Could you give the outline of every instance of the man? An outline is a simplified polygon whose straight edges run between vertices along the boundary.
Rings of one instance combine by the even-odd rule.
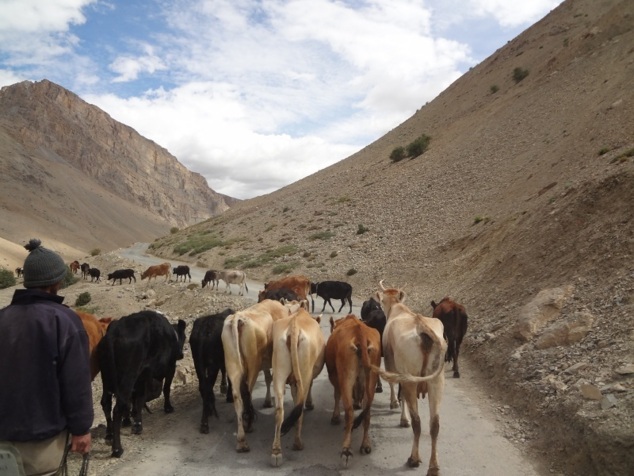
[[[91,448],[90,430],[93,420],[93,408],[89,362],[88,338],[80,320],[74,311],[62,304],[64,298],[57,295],[67,271],[67,266],[58,254],[41,246],[40,240],[33,239],[24,247],[30,252],[23,265],[24,289],[16,290],[10,305],[0,311],[0,422],[0,442],[13,444],[20,452],[26,475],[52,475],[59,467],[70,434],[71,450],[85,455]]]

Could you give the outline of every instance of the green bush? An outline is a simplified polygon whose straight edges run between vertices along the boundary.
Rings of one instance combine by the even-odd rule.
[[[275,274],[287,274],[291,272],[298,264],[297,262],[289,262],[291,263],[286,263],[277,265],[272,268],[272,273]]]
[[[366,233],[366,232],[370,230],[362,224],[359,224],[358,227],[356,234],[358,234],[358,235]]]
[[[527,69],[523,69],[519,67],[515,67],[513,71],[513,78],[516,83],[518,83],[524,79],[528,76],[529,72]]]
[[[324,231],[313,234],[309,236],[309,240],[314,241],[318,239],[321,240],[327,240],[333,237],[334,233],[328,230]]]
[[[0,289],[4,289],[16,285],[16,279],[13,272],[4,268],[0,268]]]
[[[91,251],[90,253],[92,257],[97,256],[101,254],[101,249],[97,248],[96,248],[92,250]]]
[[[407,153],[410,158],[415,158],[423,154],[428,148],[431,138],[425,134],[423,134],[407,146]]]
[[[400,146],[391,151],[390,158],[393,162],[397,162],[403,160],[405,157],[405,151],[404,147]]]
[[[170,234],[175,234],[179,231],[180,231],[178,227],[175,226],[170,228]]]
[[[498,92],[499,91],[499,87],[496,85],[492,85],[491,84],[490,89],[491,94],[494,94]]]
[[[79,281],[79,278],[73,274],[69,267],[62,281],[61,289],[62,288],[63,289]]]
[[[349,269],[346,273],[347,276],[351,276],[357,273],[357,270],[353,268]]]
[[[91,296],[89,292],[84,292],[80,294],[79,294],[75,302],[75,306],[78,307],[84,306],[90,302],[91,302]]]
[[[332,251],[330,254],[330,257],[332,258],[336,258],[334,257],[338,256],[338,252],[335,250],[336,251]]]

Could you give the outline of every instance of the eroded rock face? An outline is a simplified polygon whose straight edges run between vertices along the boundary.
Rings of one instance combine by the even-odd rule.
[[[568,345],[582,340],[591,330],[594,318],[590,312],[583,311],[574,314],[562,322],[557,322],[547,328],[538,338],[535,344],[537,349],[544,349],[557,346]]]
[[[525,342],[530,340],[543,328],[558,317],[565,302],[573,295],[574,288],[571,284],[563,287],[547,289],[540,291],[537,296],[525,305],[520,311],[520,315],[513,334],[515,338]]]

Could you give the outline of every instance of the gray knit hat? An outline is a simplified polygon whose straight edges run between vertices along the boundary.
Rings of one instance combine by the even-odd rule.
[[[63,260],[56,252],[42,247],[40,239],[31,239],[25,247],[29,252],[23,266],[23,272],[24,280],[23,284],[25,288],[38,288],[50,286],[59,282],[63,279],[66,274],[68,268]]]

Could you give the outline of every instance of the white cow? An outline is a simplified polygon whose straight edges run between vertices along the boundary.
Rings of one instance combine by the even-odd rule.
[[[444,389],[444,363],[447,345],[443,337],[443,326],[440,320],[416,314],[403,304],[405,293],[397,289],[386,289],[381,280],[380,284],[381,290],[374,295],[381,304],[388,319],[383,334],[383,353],[386,372],[376,366],[371,367],[388,381],[401,383],[402,404],[401,426],[408,426],[407,409],[411,415],[411,424],[414,436],[411,454],[407,462],[410,467],[418,467],[422,461],[419,455],[419,442],[421,431],[420,418],[418,412],[418,395],[429,393],[431,452],[427,476],[437,475],[439,470],[437,451],[437,440],[440,426],[439,417],[439,409]]]
[[[217,279],[225,281],[226,285],[226,292],[229,292],[231,294],[230,284],[239,284],[239,295],[243,295],[243,288],[248,292],[248,288],[246,282],[246,276],[245,272],[238,270],[222,270],[217,274]]]

